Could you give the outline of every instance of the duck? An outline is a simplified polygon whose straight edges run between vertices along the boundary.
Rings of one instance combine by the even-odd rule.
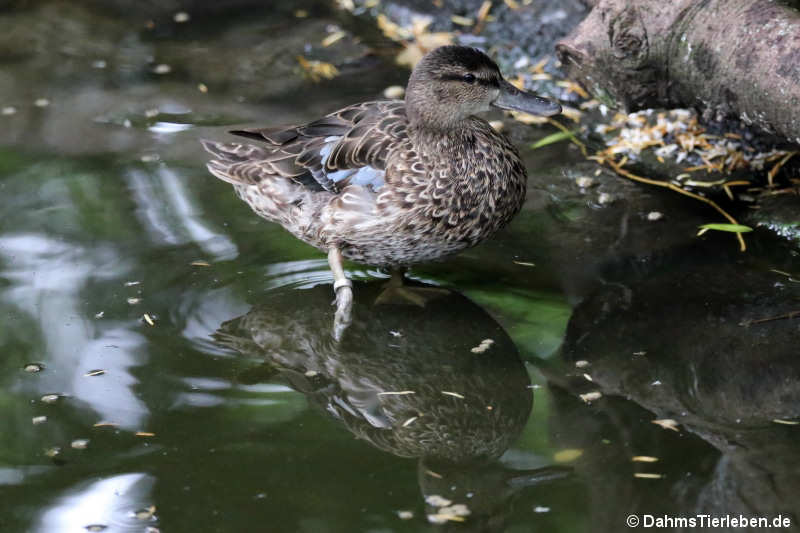
[[[429,51],[412,70],[403,100],[378,100],[354,104],[302,125],[233,130],[229,133],[247,139],[242,142],[200,141],[213,158],[206,165],[211,174],[232,185],[237,195],[258,215],[280,225],[297,238],[327,254],[338,310],[348,309],[353,300],[352,283],[344,272],[344,259],[389,270],[397,280],[410,265],[440,260],[484,241],[506,225],[520,212],[526,193],[527,172],[516,146],[477,114],[496,108],[549,117],[562,112],[558,102],[519,89],[504,79],[497,64],[484,52],[468,46],[446,45]]]

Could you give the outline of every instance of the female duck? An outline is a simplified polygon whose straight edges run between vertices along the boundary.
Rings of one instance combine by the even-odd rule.
[[[507,224],[520,211],[526,192],[526,171],[514,146],[475,114],[495,107],[548,116],[561,112],[559,104],[517,89],[502,77],[496,64],[482,52],[469,47],[445,46],[429,52],[411,73],[404,101],[376,101],[353,105],[302,126],[244,130],[230,132],[257,141],[259,145],[203,141],[203,145],[214,157],[207,166],[215,176],[233,185],[238,195],[260,216],[280,224],[299,239],[328,253],[339,309],[352,301],[351,283],[343,273],[342,258],[397,270],[412,264],[440,259],[477,244]]]

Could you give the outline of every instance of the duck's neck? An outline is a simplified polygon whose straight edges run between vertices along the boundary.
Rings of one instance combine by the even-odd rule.
[[[409,128],[409,135],[417,151],[422,154],[447,153],[453,157],[458,158],[471,152],[476,149],[475,122],[483,122],[475,117],[469,117],[458,122],[450,124],[446,127],[440,127],[433,125],[418,125],[412,124]]]

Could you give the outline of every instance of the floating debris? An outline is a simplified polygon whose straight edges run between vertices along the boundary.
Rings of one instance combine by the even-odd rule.
[[[157,64],[152,70],[153,73],[160,75],[164,75],[169,73],[172,71],[172,67],[170,65],[166,64]]]
[[[45,367],[45,365],[41,363],[28,363],[30,364],[26,364],[23,368],[24,371],[30,373],[37,373],[42,371]]]
[[[425,497],[425,502],[429,505],[436,507],[443,507],[450,506],[453,502],[450,500],[439,495],[429,495]]]
[[[155,325],[155,323],[152,317],[147,313],[146,312],[143,316],[144,321],[151,327]]]
[[[662,384],[662,382],[660,380],[656,380],[651,383],[651,386],[661,386]]]
[[[306,18],[309,16],[309,12],[307,10],[303,9],[299,9],[294,11],[294,16],[297,18]]]
[[[85,529],[90,532],[100,532],[108,528],[108,526],[107,525],[97,524],[93,524],[85,526]]]
[[[101,421],[94,424],[93,423],[93,427],[97,428],[112,427],[117,427],[118,425],[119,424],[113,422],[107,421]]]
[[[208,267],[212,266],[209,262],[202,260],[195,260],[190,263],[191,266]]]
[[[532,510],[536,513],[546,513],[550,511],[550,507],[542,506],[535,506]]]
[[[536,263],[513,260],[512,263],[522,266],[533,267],[537,266],[534,264]]]
[[[575,367],[578,368],[584,368],[590,366],[590,363],[586,360],[579,360],[575,362]]]
[[[134,281],[128,281],[123,284],[127,287],[134,286],[141,284],[141,281],[136,280]]]
[[[800,421],[791,420],[779,419],[773,419],[772,422],[777,424],[790,425],[800,425]]]
[[[398,331],[396,331],[390,330],[389,333],[394,337],[402,337],[402,333]]]
[[[584,402],[589,403],[598,400],[602,397],[602,393],[598,391],[594,391],[578,395]]]
[[[647,214],[646,219],[649,221],[657,221],[663,219],[664,216],[663,213],[656,211],[652,211]]]
[[[586,176],[582,176],[575,179],[577,186],[583,189],[591,187],[595,184],[595,180],[591,177]]]
[[[638,356],[644,356],[648,353],[645,351],[641,351],[637,352],[633,352],[633,354],[631,355]]]
[[[104,314],[104,311],[97,312],[94,316],[95,319],[99,319],[103,318]]]
[[[145,154],[140,157],[140,161],[144,163],[150,163],[157,162],[160,160],[160,156],[157,154]]]
[[[593,382],[593,380],[591,376],[587,373],[583,373],[583,377],[588,381]]]
[[[660,460],[656,457],[650,456],[634,456],[630,459],[634,462],[640,462],[651,463],[659,461]]]
[[[17,112],[17,109],[13,106],[4,106],[1,111],[0,109],[0,113],[4,116],[8,116],[13,115]]]
[[[59,394],[46,394],[46,395],[41,396],[40,401],[47,404],[53,404],[57,402],[59,400],[60,396]]]
[[[50,103],[49,99],[45,98],[39,98],[34,101],[34,106],[41,108],[42,108],[46,107],[50,105]]]
[[[413,519],[414,515],[413,511],[407,510],[400,510],[396,512],[398,517],[402,520],[408,520]]]
[[[173,20],[177,23],[185,23],[189,21],[190,17],[189,13],[183,11],[179,12],[178,12],[173,15]]]
[[[660,479],[664,477],[662,474],[652,473],[638,473],[638,472],[633,474],[635,478],[649,479]]]
[[[442,524],[448,522],[465,522],[465,517],[471,514],[471,512],[465,504],[454,504],[450,506],[440,507],[437,513],[427,515],[428,521],[435,524]]]
[[[678,432],[679,431],[678,426],[679,426],[678,422],[673,419],[658,419],[651,422],[663,428]]]
[[[137,431],[134,435],[137,437],[155,437],[155,433],[151,432]]]
[[[97,69],[104,69],[107,67],[107,63],[105,60],[99,59],[100,60],[95,60],[91,63],[91,67]]]
[[[606,205],[611,203],[615,200],[614,196],[608,193],[602,192],[604,193],[600,193],[597,200],[600,205]]]
[[[106,371],[102,369],[93,369],[83,375],[86,377],[90,377],[102,375],[106,373]]]
[[[57,446],[56,446],[45,449],[44,454],[46,457],[53,458],[57,457],[61,452],[61,448]]]
[[[383,92],[383,96],[388,99],[402,99],[405,94],[405,88],[399,85],[391,85],[393,86],[386,87]]]
[[[478,354],[486,352],[492,345],[496,341],[487,338],[481,341],[479,345],[474,347],[469,350],[473,353]]]
[[[307,377],[314,377],[318,375],[319,373],[319,372],[312,370],[308,370],[303,374]]]
[[[403,395],[415,394],[415,391],[407,390],[404,391],[385,391],[377,393],[378,396]]]
[[[198,83],[197,88],[201,93],[208,93],[209,90],[206,84],[202,83]]]
[[[435,478],[438,479],[442,479],[443,477],[442,475],[430,470],[426,470],[425,473],[425,474]]]
[[[47,420],[47,416],[41,415],[42,416],[38,416],[32,417],[32,421],[33,425],[39,425],[45,423]]]
[[[456,398],[463,399],[466,397],[456,392],[445,391],[441,391],[440,390],[441,394],[451,396]]]
[[[418,416],[408,418],[406,421],[403,422],[401,426],[403,427],[407,427],[419,418]]]
[[[141,303],[141,298],[135,297],[130,297],[126,299],[126,302],[130,305],[136,305],[140,303]]]
[[[152,108],[144,111],[144,116],[147,118],[152,118],[156,117],[160,114],[160,110],[157,108]]]
[[[562,463],[572,462],[576,460],[584,454],[583,449],[564,449],[557,452],[553,455],[553,459],[555,462]]]
[[[87,448],[89,443],[89,439],[75,439],[70,444],[71,448],[76,449],[85,449]]]

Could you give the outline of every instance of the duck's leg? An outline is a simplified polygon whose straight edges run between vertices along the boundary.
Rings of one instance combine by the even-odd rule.
[[[405,268],[399,268],[391,270],[391,277],[388,282],[383,285],[384,289],[376,299],[375,304],[415,305],[423,308],[430,301],[443,296],[450,294],[450,290],[431,287],[422,287],[405,285]]]
[[[353,300],[352,282],[345,275],[342,263],[343,261],[341,251],[336,247],[330,247],[328,254],[328,262],[334,278],[334,290],[336,297],[335,303],[336,309],[334,321],[333,334],[334,339],[338,341],[351,321],[352,304]]]

